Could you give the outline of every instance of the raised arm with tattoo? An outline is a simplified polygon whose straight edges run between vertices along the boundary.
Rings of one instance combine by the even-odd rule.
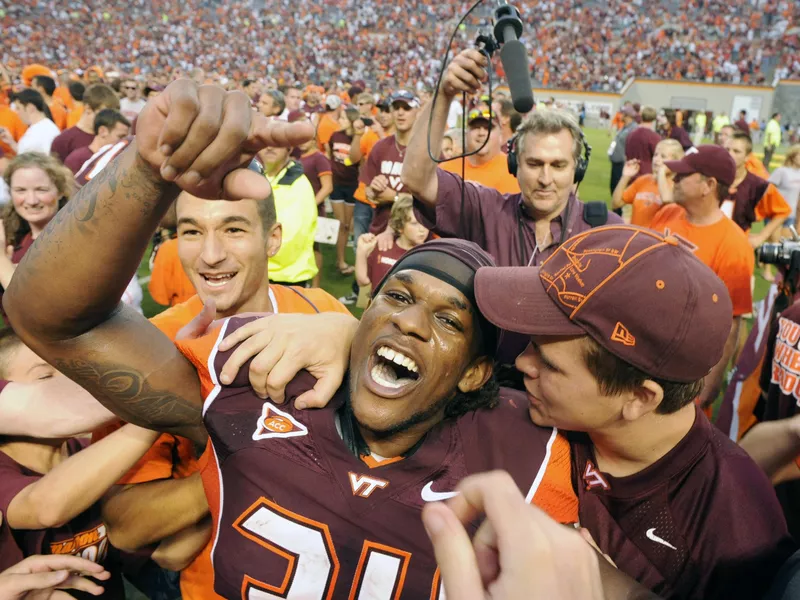
[[[120,304],[120,297],[137,269],[151,236],[181,188],[201,197],[239,199],[247,184],[269,186],[264,178],[238,167],[246,166],[257,151],[266,146],[295,146],[314,134],[310,124],[269,121],[250,110],[248,97],[240,92],[227,92],[215,86],[198,86],[189,80],[178,80],[148,104],[138,116],[136,140],[83,189],[53,219],[20,264],[4,297],[5,310],[22,339],[39,355],[82,386],[125,421],[187,437],[201,444],[206,440],[201,418],[199,381],[191,364],[181,355],[170,340],[138,313]],[[83,252],[66,251],[79,247]]]

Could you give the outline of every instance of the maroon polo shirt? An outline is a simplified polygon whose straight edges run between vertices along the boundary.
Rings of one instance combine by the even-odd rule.
[[[562,238],[562,232],[565,227],[564,240],[592,228],[583,218],[584,204],[572,194],[563,212],[550,222],[551,244],[542,251],[537,250],[534,221],[523,209],[522,193],[502,194],[496,190],[473,182],[464,182],[460,176],[438,169],[438,197],[435,209],[415,199],[415,211],[417,219],[426,227],[441,237],[459,237],[475,242],[492,255],[499,266],[538,266],[556,250]],[[529,337],[503,331],[497,358],[504,363],[511,363],[524,350]],[[609,211],[607,224],[623,223],[621,217]],[[462,185],[464,191],[463,214],[462,219]]]
[[[91,144],[94,139],[94,134],[84,132],[76,126],[74,126],[65,130],[54,139],[51,148],[51,153],[55,153],[61,161],[65,162],[71,153],[80,148],[87,147]]]
[[[734,127],[741,131],[741,132],[745,133],[749,135],[750,133],[750,129],[749,125],[746,120],[741,119],[734,122]]]
[[[795,549],[771,484],[763,472],[742,449],[711,425],[697,407],[695,423],[685,437],[668,453],[654,464],[631,476],[615,477],[598,470],[590,439],[584,434],[571,435],[573,484],[579,499],[580,524],[589,530],[601,551],[609,556],[621,570],[664,598],[701,599],[761,598],[779,569]]]
[[[662,139],[660,135],[654,131],[646,127],[638,127],[628,135],[626,142],[625,150],[626,160],[638,159],[640,162],[640,168],[639,175],[652,174],[652,161],[655,151],[655,147]]]

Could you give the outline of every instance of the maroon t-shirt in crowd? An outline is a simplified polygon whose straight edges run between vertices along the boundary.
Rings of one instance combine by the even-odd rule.
[[[737,186],[735,194],[729,195],[727,199],[734,202],[733,215],[733,219],[744,231],[748,231],[756,220],[755,210],[769,186],[769,182],[748,171],[741,183]]]
[[[388,272],[394,265],[408,250],[402,248],[395,242],[391,249],[383,252],[376,247],[367,259],[367,271],[373,291],[377,286]]]
[[[37,530],[11,530],[14,539],[25,557],[41,554],[62,554],[79,556],[105,566],[112,574],[112,578],[107,582],[102,583],[105,589],[104,598],[124,598],[121,576],[121,554],[109,544],[106,527],[102,518],[100,501],[91,507],[61,527]],[[5,515],[12,500],[25,488],[41,479],[44,476],[23,466],[4,453],[0,452],[0,510]],[[76,454],[88,445],[88,440],[71,439],[67,443],[68,456]]]
[[[64,162],[65,165],[72,171],[73,175],[77,175],[86,161],[92,157],[94,153],[87,145],[86,147],[78,148],[70,154]]]
[[[750,133],[750,129],[749,125],[745,119],[739,119],[734,123],[734,127],[740,131],[749,135]]]
[[[592,228],[584,219],[584,204],[573,195],[560,215],[550,222],[550,245],[542,251],[537,250],[534,221],[523,208],[522,193],[502,194],[497,190],[472,182],[464,182],[460,176],[438,169],[438,198],[435,209],[415,199],[415,211],[418,221],[438,236],[464,238],[476,243],[492,255],[499,266],[538,266],[556,250],[562,239],[566,239]],[[503,332],[497,357],[500,362],[510,364],[524,350],[529,338],[521,335]],[[608,212],[607,224],[619,224],[623,221],[618,215]],[[464,189],[463,213],[462,208],[462,185]]]
[[[405,192],[406,189],[401,180],[401,173],[406,147],[398,143],[394,134],[376,142],[361,170],[359,180],[367,186],[371,183],[374,178],[381,174],[385,175],[389,183],[389,187],[397,193]],[[391,214],[392,202],[379,204],[375,207],[373,218],[369,232],[376,234],[383,232],[387,227]]]
[[[686,130],[679,126],[672,127],[670,132],[669,137],[678,141],[681,145],[685,151],[694,146],[689,135]]]
[[[330,161],[322,152],[316,151],[308,156],[300,156],[298,159],[303,167],[304,173],[310,182],[315,195],[319,193],[321,186],[320,176],[327,174],[331,176],[332,170]],[[324,203],[318,204],[318,216],[325,216],[325,208]]]
[[[334,185],[349,186],[354,187],[358,185],[358,176],[359,174],[358,165],[350,164],[349,156],[351,144],[353,137],[340,130],[332,134],[329,144],[331,149],[332,157],[331,163]]]
[[[637,127],[627,137],[625,149],[626,160],[638,159],[640,162],[640,168],[639,175],[652,174],[652,160],[655,152],[655,148],[662,138],[658,133],[647,127]]]
[[[524,395],[503,391],[495,409],[474,411],[436,425],[406,458],[364,462],[351,452],[338,430],[353,426],[339,421],[348,386],[346,382],[327,407],[311,411],[295,410],[293,399],[314,385],[315,379],[303,372],[286,387],[287,403],[278,405],[257,396],[250,386],[245,367],[231,385],[222,387],[217,396],[207,398],[204,418],[214,459],[206,469],[218,464],[219,498],[210,498],[212,506],[219,500],[219,525],[212,549],[215,591],[226,599],[243,597],[265,585],[282,585],[286,598],[303,593],[309,598],[346,598],[350,591],[365,588],[371,597],[412,599],[441,597],[434,552],[419,515],[426,502],[439,499],[470,474],[501,468],[508,471],[526,498],[535,498],[548,466],[557,431],[532,424],[527,409],[528,403]],[[218,374],[231,352],[219,352],[208,366]],[[236,318],[227,320],[222,335],[228,335],[249,320]],[[287,551],[298,561],[296,569],[287,569]]]
[[[773,421],[793,417],[799,412],[800,406],[800,300],[782,312],[773,325],[768,341],[768,345],[761,373],[760,386],[766,397],[761,418],[765,421]],[[800,481],[795,480],[776,485],[776,493],[783,508],[790,532],[796,539],[800,539]]]
[[[64,163],[71,153],[80,148],[87,147],[91,144],[94,139],[94,134],[84,132],[76,126],[73,126],[60,133],[53,141],[51,148],[51,152],[56,154],[61,161]]]
[[[625,477],[615,477],[599,471],[589,438],[584,434],[571,435],[573,485],[579,499],[580,524],[589,530],[601,551],[609,556],[621,570],[664,598],[699,599],[761,598],[779,569],[796,547],[790,537],[772,486],[764,473],[743,450],[712,425],[696,407],[695,423],[685,437],[666,455],[639,473]]]

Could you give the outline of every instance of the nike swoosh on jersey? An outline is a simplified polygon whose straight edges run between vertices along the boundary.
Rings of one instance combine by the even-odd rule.
[[[434,492],[432,489],[433,482],[429,482],[422,488],[421,495],[422,499],[426,502],[430,502],[443,501],[456,496],[461,492]]]
[[[655,534],[655,528],[651,528],[646,531],[646,537],[652,541],[661,544],[674,550],[677,550],[677,548],[665,540]]]

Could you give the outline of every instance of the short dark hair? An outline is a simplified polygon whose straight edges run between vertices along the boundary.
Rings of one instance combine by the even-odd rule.
[[[0,378],[4,379],[8,379],[9,369],[9,364],[12,358],[13,354],[23,343],[14,330],[9,327],[0,329]]]
[[[732,140],[740,141],[744,141],[746,144],[747,153],[752,152],[753,146],[752,140],[749,134],[736,130],[732,136]]]
[[[100,127],[105,127],[110,130],[114,128],[118,122],[130,127],[130,123],[120,112],[113,109],[104,109],[99,111],[95,117],[94,124],[94,131],[95,135],[99,134]]]
[[[730,193],[730,185],[719,181],[717,181],[716,192],[717,198],[720,205],[729,197]]]
[[[601,346],[594,340],[587,335],[584,356],[585,364],[597,381],[599,390],[606,395],[614,395],[632,391],[643,385],[645,381],[650,380],[659,385],[662,389],[664,394],[661,402],[654,412],[664,415],[674,413],[694,401],[703,389],[703,379],[688,383],[669,381],[651,376],[613,354]]]
[[[262,224],[264,235],[270,230],[277,220],[276,210],[273,191],[266,199],[255,199],[257,207],[257,212]]]
[[[243,79],[242,86],[243,88],[247,88],[248,87],[256,81],[252,79]]]
[[[286,107],[285,98],[283,93],[276,89],[266,90],[265,94],[270,96],[273,100],[273,101],[279,109],[279,114],[283,112]]]
[[[655,121],[657,117],[657,112],[655,108],[651,106],[644,106],[641,111],[641,117],[643,122],[649,123]]]
[[[37,91],[30,88],[26,88],[16,93],[14,97],[15,101],[21,105],[21,106],[32,105],[40,112],[44,113],[50,117],[50,113],[42,95]]]
[[[47,96],[52,96],[55,91],[56,87],[56,83],[54,79],[48,76],[44,75],[38,75],[33,78],[33,83],[38,86],[42,88]]]
[[[83,101],[89,109],[96,112],[104,108],[109,108],[119,110],[120,106],[120,102],[118,97],[112,88],[105,84],[100,83],[96,83],[85,89]]]
[[[82,102],[85,89],[84,84],[78,81],[71,81],[68,85],[68,90],[70,94],[75,101]]]

